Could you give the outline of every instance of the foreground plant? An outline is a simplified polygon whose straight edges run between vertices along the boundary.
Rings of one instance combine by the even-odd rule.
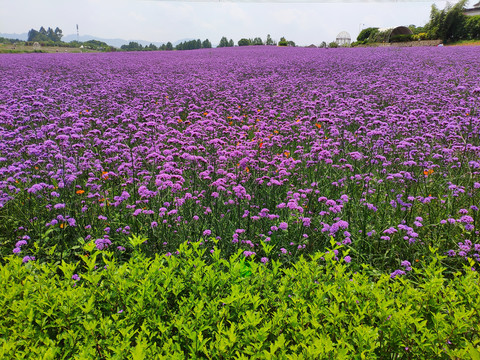
[[[383,275],[373,282],[367,266],[362,273],[352,273],[340,249],[333,249],[326,253],[317,253],[308,260],[301,257],[293,267],[283,267],[277,259],[262,263],[246,259],[241,251],[224,259],[221,250],[215,247],[213,253],[204,251],[198,243],[184,244],[178,250],[178,256],[157,256],[150,260],[137,250],[129,261],[120,265],[110,253],[93,252],[72,265],[64,262],[60,266],[32,261],[25,263],[11,255],[0,268],[0,358],[5,359],[175,359],[195,358],[214,359],[321,359],[427,359],[478,358],[480,354],[479,274],[468,269],[447,280],[439,261],[441,257],[435,254],[419,264],[413,280]],[[139,237],[130,240],[137,249],[143,241]]]

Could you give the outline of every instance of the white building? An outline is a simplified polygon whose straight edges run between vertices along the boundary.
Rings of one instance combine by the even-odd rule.
[[[337,45],[341,46],[350,45],[351,43],[351,37],[349,33],[345,31],[342,31],[337,35],[336,40]]]
[[[470,16],[480,15],[480,2],[479,2],[474,5],[473,4],[473,8],[465,9],[464,12],[465,15]]]

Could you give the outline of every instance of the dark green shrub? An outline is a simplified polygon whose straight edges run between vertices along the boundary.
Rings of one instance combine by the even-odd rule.
[[[409,34],[403,35],[402,33],[401,35],[397,35],[393,36],[390,38],[390,42],[405,42],[412,41],[413,39],[413,35]]]

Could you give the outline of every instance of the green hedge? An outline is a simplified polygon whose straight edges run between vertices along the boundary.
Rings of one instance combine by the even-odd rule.
[[[282,267],[279,262],[270,261],[265,264],[246,260],[241,252],[225,261],[217,249],[210,255],[194,245],[182,245],[177,255],[147,259],[138,252],[128,263],[118,264],[106,253],[96,253],[84,257],[82,264],[38,264],[32,261],[23,264],[20,258],[9,256],[0,267],[0,359],[7,359],[252,359],[423,359],[480,358],[480,303],[478,274],[470,269],[446,279],[439,264],[439,257],[434,254],[428,262],[418,262],[408,278],[377,275],[366,267],[362,273],[352,273],[344,260],[336,260],[334,252],[316,255],[307,261],[302,258],[290,268]]]
[[[390,42],[408,42],[414,40],[414,35],[412,34],[402,34],[393,36],[390,38]]]

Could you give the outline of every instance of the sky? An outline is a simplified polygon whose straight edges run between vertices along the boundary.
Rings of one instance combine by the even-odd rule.
[[[428,21],[432,4],[441,9],[446,5],[446,1],[391,1],[379,0],[375,2],[356,0],[345,1],[325,0],[330,2],[300,3],[296,0],[289,3],[261,0],[261,2],[229,1],[222,0],[201,2],[197,1],[119,0],[2,0],[0,15],[0,33],[25,33],[33,28],[38,30],[41,26],[62,29],[64,35],[75,34],[78,23],[80,35],[91,35],[102,38],[121,38],[127,40],[143,40],[155,42],[174,42],[181,39],[209,39],[214,45],[218,44],[222,36],[233,39],[236,43],[239,39],[259,37],[265,40],[268,33],[277,41],[283,36],[299,45],[319,44],[323,41],[332,42],[341,31],[347,31],[354,41],[362,28],[371,27],[387,28],[402,25],[424,26]],[[470,7],[476,1],[470,1]]]

